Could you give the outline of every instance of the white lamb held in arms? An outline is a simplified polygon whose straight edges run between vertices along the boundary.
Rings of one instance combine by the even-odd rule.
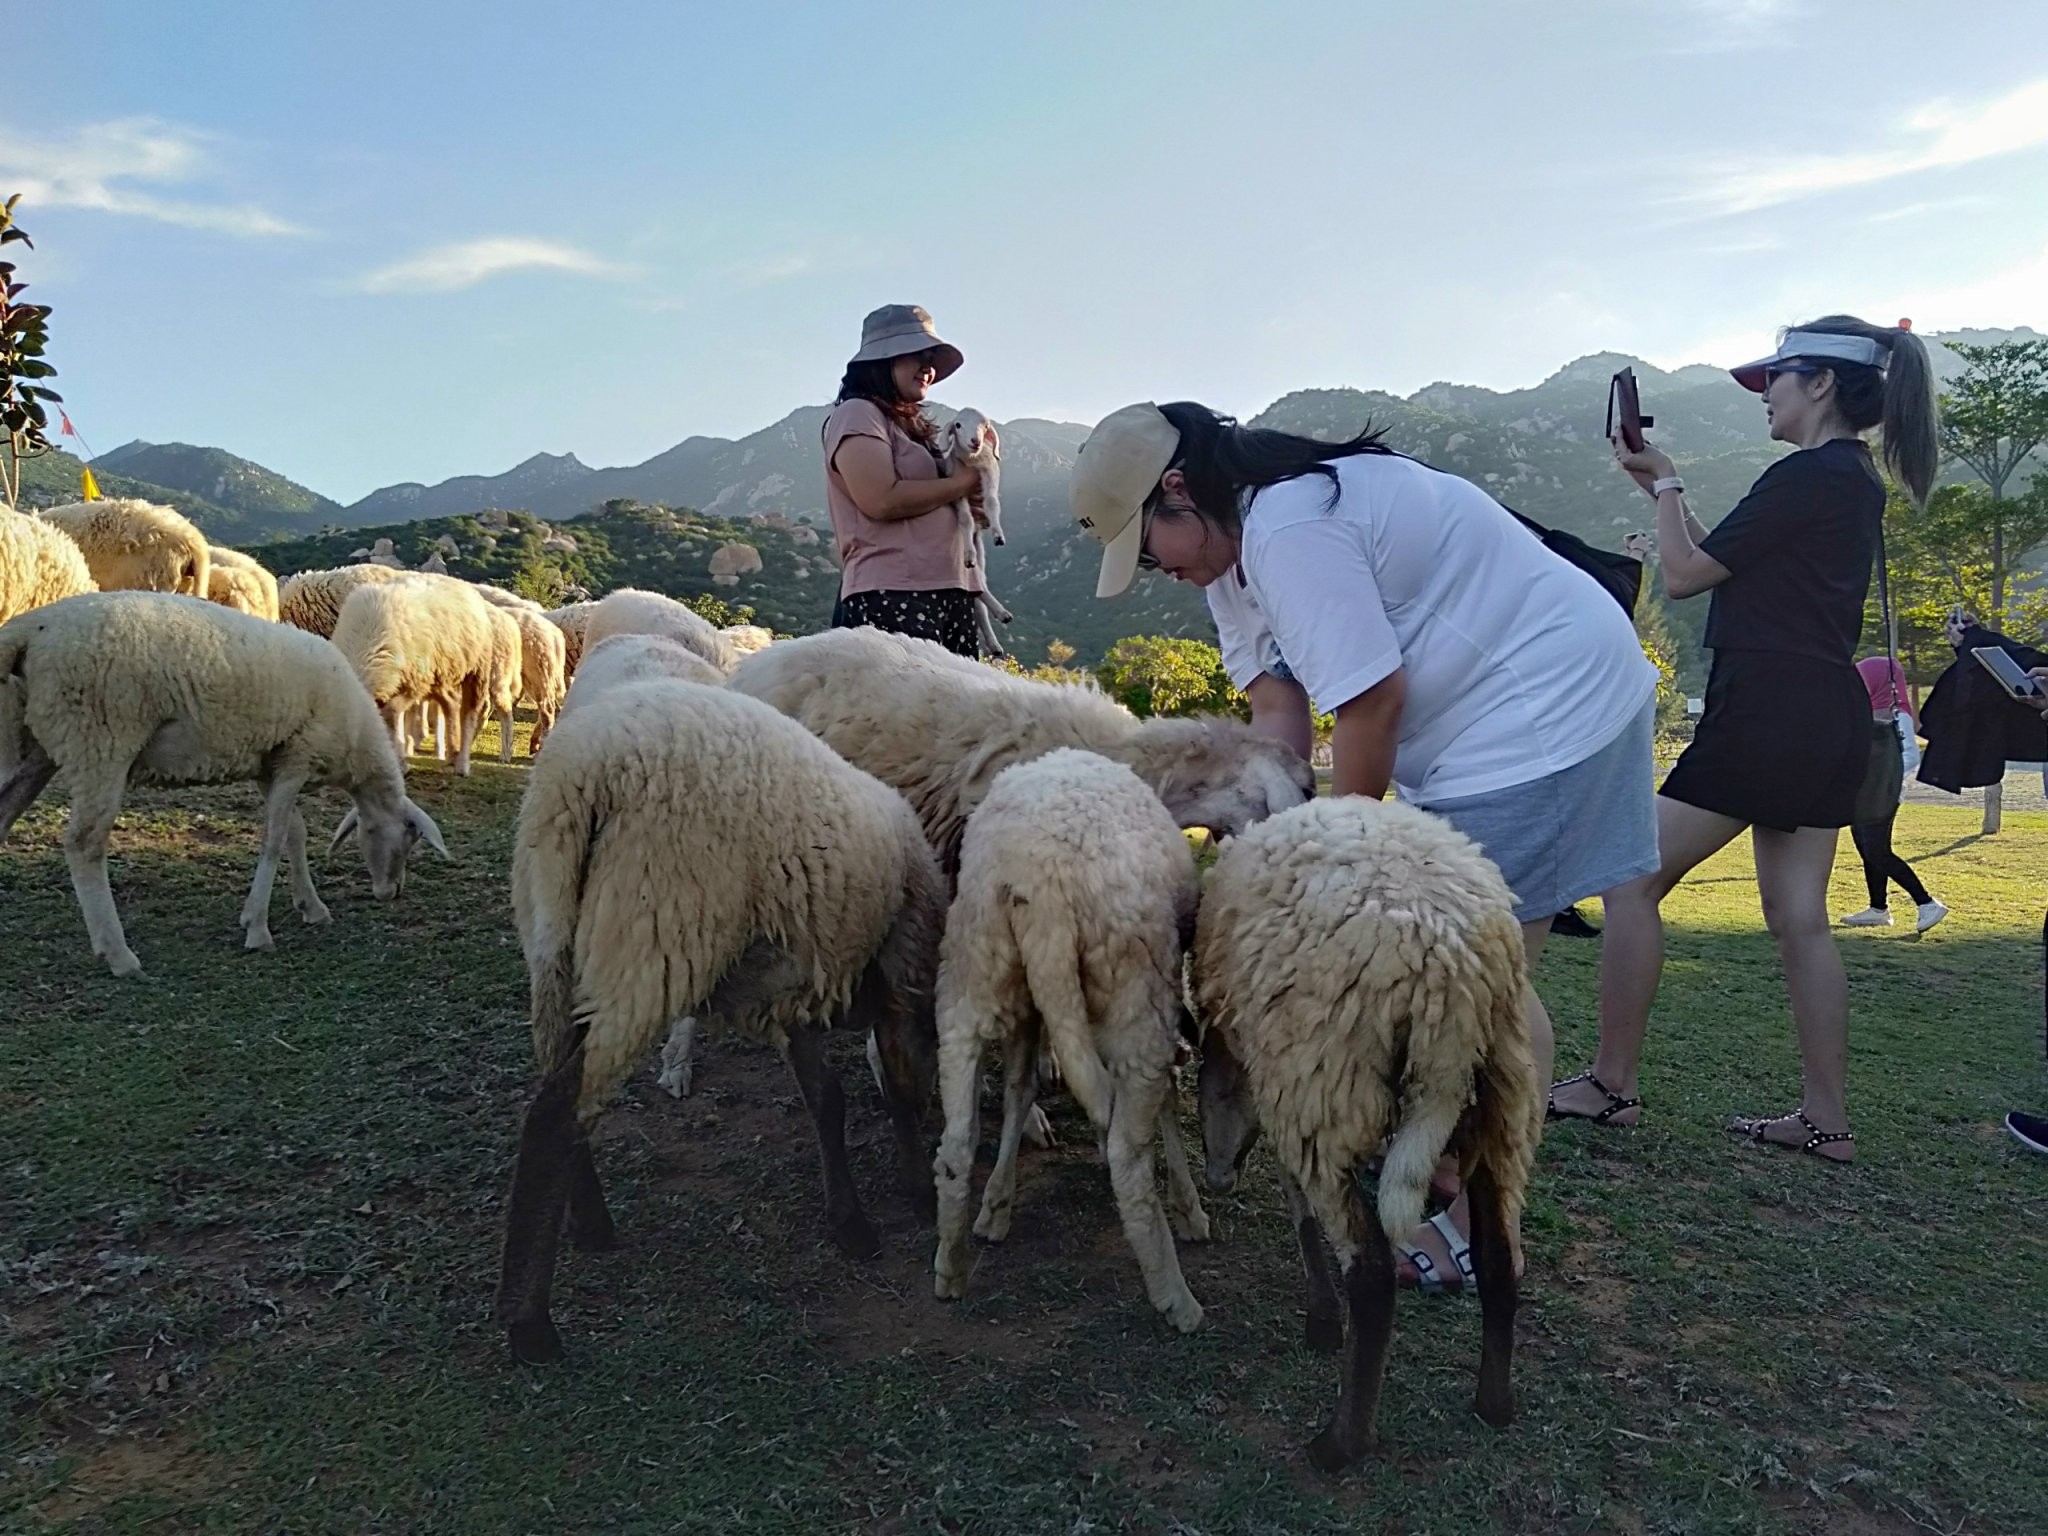
[[[1183,1279],[1172,1237],[1206,1241],[1209,1231],[1179,1134],[1171,1077],[1180,1021],[1182,936],[1193,931],[1199,886],[1191,849],[1155,795],[1127,768],[1091,753],[1064,749],[1004,770],[967,824],[959,882],[941,946],[937,1001],[940,1087],[946,1126],[935,1163],[939,1237],[934,1266],[936,1295],[945,1300],[964,1296],[969,1272],[966,1201],[975,1152],[982,1050],[992,1044],[1005,1053],[1007,1086],[998,1152],[974,1231],[993,1242],[1006,1238],[1014,1205],[1018,1148],[1036,1092],[1038,1052],[1045,1043],[1101,1139],[1123,1226],[1154,1306],[1184,1333],[1200,1326],[1203,1311]],[[1163,1136],[1174,1233],[1169,1233],[1154,1183],[1152,1144]]]
[[[1352,796],[1317,800],[1276,817],[1225,846],[1204,887],[1195,952],[1195,992],[1205,1023],[1199,1096],[1210,1186],[1227,1189],[1263,1126],[1273,1143],[1307,1272],[1309,1347],[1335,1350],[1342,1336],[1338,1302],[1320,1247],[1326,1238],[1340,1268],[1351,1333],[1335,1415],[1307,1448],[1318,1470],[1338,1471],[1372,1447],[1396,1293],[1391,1242],[1419,1225],[1433,1170],[1446,1148],[1455,1155],[1472,1210],[1472,1244],[1484,1333],[1475,1410],[1489,1425],[1504,1426],[1515,1412],[1510,1380],[1520,1218],[1544,1110],[1522,1010],[1526,957],[1509,890],[1475,844],[1439,819],[1409,806]],[[1357,1180],[1388,1137],[1375,1206],[1364,1199]]]
[[[524,1119],[511,1192],[496,1313],[517,1361],[542,1364],[562,1353],[547,1303],[564,1213],[578,1247],[610,1247],[614,1234],[588,1141],[588,1129],[670,1020],[689,1013],[774,1043],[784,1053],[818,1130],[830,1238],[853,1258],[876,1255],[881,1244],[859,1203],[845,1155],[843,1093],[824,1052],[826,1027],[874,1028],[885,1063],[901,1184],[927,1216],[933,1192],[919,1120],[933,1080],[932,985],[944,908],[943,883],[915,818],[899,796],[772,711],[722,689],[658,679],[621,686],[567,713],[536,760],[518,820],[511,881],[514,913],[531,980],[531,1024],[540,1084]]]
[[[1313,770],[1292,748],[1233,719],[1155,718],[1141,721],[1091,685],[1067,686],[1022,678],[953,654],[937,644],[864,627],[833,630],[783,641],[740,662],[727,687],[771,704],[814,731],[850,762],[899,789],[915,807],[944,869],[956,869],[964,823],[1002,769],[1067,745],[1095,752],[1132,768],[1183,827],[1202,826],[1227,837],[1278,810],[1300,804],[1314,792]]]
[[[969,466],[981,471],[981,518],[978,522],[968,499],[954,504],[969,546],[968,583],[975,596],[975,620],[982,649],[986,655],[1000,658],[1007,655],[994,627],[995,623],[1009,624],[1015,616],[988,590],[986,548],[989,541],[1000,547],[1006,542],[1001,519],[1000,490],[1000,441],[995,425],[977,410],[963,409],[941,434],[945,473],[952,474]]]
[[[0,740],[19,740],[23,756],[0,781],[0,839],[61,769],[72,795],[64,849],[94,952],[119,976],[137,973],[141,964],[126,942],[106,876],[107,841],[127,783],[260,783],[265,807],[262,849],[241,919],[247,949],[273,948],[268,922],[271,887],[280,857],[287,861],[295,906],[309,926],[330,920],[309,875],[298,793],[308,782],[337,784],[355,800],[334,842],[359,829],[374,894],[381,900],[401,894],[407,857],[420,839],[448,856],[434,821],[405,795],[400,763],[370,697],[328,641],[198,599],[139,591],[84,595],[26,613],[0,627],[0,695]]]

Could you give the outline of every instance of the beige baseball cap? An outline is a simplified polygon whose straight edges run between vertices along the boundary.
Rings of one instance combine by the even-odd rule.
[[[1104,545],[1097,591],[1098,598],[1115,596],[1127,589],[1135,575],[1143,541],[1142,510],[1179,450],[1180,433],[1154,403],[1149,401],[1123,407],[1101,420],[1082,445],[1071,478],[1071,510],[1076,522]]]

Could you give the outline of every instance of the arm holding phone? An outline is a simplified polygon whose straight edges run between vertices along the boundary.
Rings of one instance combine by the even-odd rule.
[[[1682,486],[1669,485],[1660,493],[1654,488],[1660,482],[1677,480],[1675,466],[1668,455],[1645,440],[1640,450],[1629,449],[1618,429],[1612,439],[1616,460],[1656,503],[1658,554],[1667,596],[1681,600],[1709,590],[1729,578],[1729,569],[1699,548],[1708,532],[1687,507]]]

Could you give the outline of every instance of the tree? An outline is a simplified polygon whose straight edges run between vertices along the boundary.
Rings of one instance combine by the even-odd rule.
[[[562,605],[569,586],[567,578],[558,566],[543,559],[533,557],[511,575],[507,583],[509,590],[551,609]]]
[[[1927,681],[1954,660],[1942,629],[1947,612],[1956,605],[1966,608],[1992,627],[2031,641],[2048,622],[2048,593],[2001,591],[2000,547],[2023,552],[2048,538],[2048,485],[2038,480],[2026,496],[1996,499],[1986,484],[1968,483],[1937,488],[1924,510],[1917,510],[1895,486],[1889,493],[1885,514],[1887,566],[1902,663],[1915,681]],[[1876,646],[1883,645],[1878,588],[1872,583],[1864,630]]]
[[[1686,697],[1678,674],[1676,642],[1673,638],[1663,598],[1653,591],[1638,606],[1635,625],[1640,645],[1657,670],[1655,725],[1659,735],[1671,735],[1686,718]]]
[[[57,370],[42,358],[48,339],[49,306],[21,303],[19,297],[29,285],[14,280],[15,264],[0,258],[0,431],[6,434],[7,458],[0,466],[0,491],[10,508],[18,503],[22,461],[51,451],[45,405],[59,403],[62,397],[41,381],[54,376]],[[16,242],[32,250],[34,244],[12,219],[21,194],[13,194],[0,207],[0,251]]]
[[[1249,701],[1230,683],[1217,648],[1199,640],[1141,635],[1118,640],[1109,650],[1096,674],[1104,689],[1139,716],[1232,713],[1248,717]]]
[[[1941,435],[1944,453],[1971,469],[1989,490],[1988,503],[1976,513],[1989,549],[1989,613],[2005,616],[2010,558],[2024,556],[2048,530],[2008,523],[2022,505],[2006,498],[2007,483],[2037,447],[2048,440],[2048,339],[1979,345],[1951,342],[1951,348],[1967,365],[1942,401]]]
[[[1052,667],[1064,669],[1070,666],[1077,654],[1076,648],[1062,640],[1056,638],[1048,642],[1046,649],[1047,663]]]

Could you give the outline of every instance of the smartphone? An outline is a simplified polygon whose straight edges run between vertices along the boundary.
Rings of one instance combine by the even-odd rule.
[[[1654,419],[1641,414],[1639,395],[1632,368],[1625,368],[1612,375],[1608,400],[1606,434],[1611,439],[1618,427],[1624,444],[1631,452],[1640,452],[1644,446],[1643,430],[1654,425]]]
[[[2042,698],[2042,684],[2019,665],[2007,651],[1998,647],[1974,647],[1971,653],[2013,698],[2031,702]]]

